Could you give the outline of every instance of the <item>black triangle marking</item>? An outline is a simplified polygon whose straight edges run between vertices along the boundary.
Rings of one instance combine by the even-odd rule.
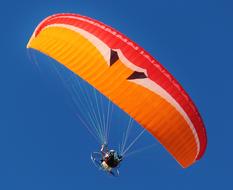
[[[137,71],[133,72],[127,79],[129,80],[138,79],[148,78],[147,77],[144,72],[138,72]]]
[[[115,51],[111,49],[110,62],[110,66],[112,66],[119,58],[118,53]]]

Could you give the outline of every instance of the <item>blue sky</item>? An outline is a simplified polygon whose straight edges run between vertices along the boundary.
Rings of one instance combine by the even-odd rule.
[[[174,1],[170,0],[118,1],[105,0],[93,1],[89,0],[81,1],[62,0],[58,1],[46,0],[37,1],[33,0],[9,1],[2,0],[0,4],[1,38],[0,103],[0,189],[6,190],[11,189],[33,190],[40,189],[142,189],[217,189],[233,189],[233,153],[232,148],[233,98],[233,27],[232,23],[233,13],[233,3],[229,0],[202,0],[190,1],[180,0]],[[67,93],[56,78],[45,74],[41,74],[35,66],[31,64],[27,56],[26,43],[37,24],[48,15],[61,12],[70,12],[82,14],[99,20],[117,29],[125,34],[147,50],[163,64],[180,82],[191,96],[202,114],[207,129],[208,139],[208,145],[206,153],[202,160],[186,170],[182,169],[161,146],[130,158],[122,164],[120,178],[115,179],[105,175],[94,168],[90,160],[90,155],[97,147],[85,128],[81,126],[69,104]]]

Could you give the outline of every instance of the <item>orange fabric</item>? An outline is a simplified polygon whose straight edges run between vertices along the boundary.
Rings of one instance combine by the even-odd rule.
[[[190,128],[184,119],[174,107],[158,95],[151,91],[126,79],[134,72],[128,68],[119,60],[110,68],[96,47],[81,35],[73,31],[60,27],[49,27],[40,32],[36,38],[32,37],[28,44],[28,48],[33,48],[42,52],[50,56],[68,68],[88,82],[111,100],[131,116],[144,127],[154,136],[159,140],[159,141],[183,167],[187,167],[194,162],[197,151],[195,139],[193,134]]]

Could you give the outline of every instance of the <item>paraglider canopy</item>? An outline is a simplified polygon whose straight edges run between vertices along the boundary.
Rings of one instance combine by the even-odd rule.
[[[207,140],[204,124],[200,115],[196,107],[189,96],[177,81],[160,63],[134,42],[116,30],[100,22],[90,18],[76,14],[57,14],[46,18],[36,28],[27,46],[28,48],[32,48],[52,57],[73,72],[86,81],[132,117],[144,128],[152,134],[181,165],[183,167],[188,167],[203,156],[206,148]]]

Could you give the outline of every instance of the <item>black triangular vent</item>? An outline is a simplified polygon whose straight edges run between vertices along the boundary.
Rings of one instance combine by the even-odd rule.
[[[117,52],[111,49],[110,62],[110,66],[112,66],[119,58]]]
[[[144,72],[138,72],[137,71],[133,72],[127,79],[129,80],[138,79],[148,78],[147,77]]]

